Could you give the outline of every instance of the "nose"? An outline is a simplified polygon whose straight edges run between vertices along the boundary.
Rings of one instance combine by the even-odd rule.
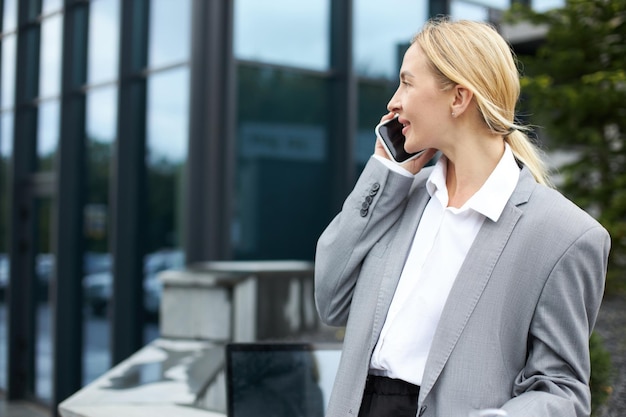
[[[398,92],[396,89],[396,91],[388,103],[387,106],[388,111],[395,113],[399,113],[401,109],[401,105],[400,101],[398,97]]]

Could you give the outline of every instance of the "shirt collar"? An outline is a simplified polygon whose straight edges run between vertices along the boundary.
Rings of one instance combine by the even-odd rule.
[[[511,196],[518,182],[520,173],[520,169],[508,144],[505,141],[505,152],[496,167],[482,186],[458,211],[463,211],[467,209],[471,209],[491,219],[492,221],[497,222],[502,213],[507,202]],[[447,161],[444,155],[437,162],[426,183],[426,187],[429,194],[439,199],[444,208],[448,206],[448,195],[445,177],[446,179]]]

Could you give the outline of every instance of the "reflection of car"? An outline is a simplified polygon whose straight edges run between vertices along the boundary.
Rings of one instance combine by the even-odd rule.
[[[86,252],[84,258],[84,271],[85,275],[103,272],[110,271],[112,266],[112,259],[110,253]]]
[[[184,265],[184,255],[182,251],[178,250],[164,250],[149,254],[144,257],[144,276],[143,280],[144,296],[144,308],[149,318],[156,318],[158,315],[162,290],[162,286],[160,282],[157,278],[158,273],[165,270],[179,268]],[[106,312],[110,300],[112,296],[112,281],[111,266],[109,265],[108,269],[101,271],[96,271],[85,276],[83,280],[84,295],[86,303],[94,314],[98,315],[102,315]]]
[[[7,255],[4,253],[0,253],[0,301],[4,300],[6,289],[8,285],[9,277],[9,264]]]
[[[87,252],[84,258],[84,262],[83,266],[85,275],[83,279],[84,295],[86,304],[89,305],[94,314],[103,315],[106,310],[108,302],[112,294],[111,275],[112,262],[110,253]]]
[[[55,262],[54,254],[46,253],[38,253],[35,257],[35,273],[36,279],[34,292],[37,302],[48,302],[48,291],[51,279],[54,272]],[[8,255],[5,253],[0,253],[0,298],[3,298],[9,283],[9,276],[10,270],[9,266],[10,262]]]
[[[95,315],[103,315],[106,311],[108,304],[112,294],[112,277],[110,272],[100,272],[85,276],[83,280],[84,296],[85,301]]]
[[[143,283],[144,293],[144,307],[147,314],[152,318],[156,318],[158,315],[162,292],[162,284],[158,278],[158,274],[164,270],[180,268],[184,266],[184,253],[179,250],[165,250],[146,255],[144,259],[144,279]]]
[[[35,259],[35,271],[37,278],[37,292],[38,300],[42,302],[47,302],[49,298],[49,290],[50,282],[54,272],[55,264],[55,259],[53,254],[47,253],[37,253]]]
[[[35,273],[37,278],[35,292],[37,301],[44,302],[48,301],[48,290],[50,281],[54,271],[55,264],[53,255],[48,253],[38,253],[35,258]],[[0,253],[0,298],[4,298],[9,282],[9,259],[7,253]]]

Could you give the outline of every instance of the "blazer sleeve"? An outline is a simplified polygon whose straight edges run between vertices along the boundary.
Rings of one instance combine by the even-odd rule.
[[[368,162],[354,188],[345,201],[341,211],[332,221],[320,237],[317,244],[315,260],[315,296],[316,304],[321,320],[329,325],[342,326],[346,324],[353,294],[363,260],[375,244],[392,226],[401,216],[414,178],[402,175],[391,170],[373,156]]]
[[[603,294],[610,243],[610,238],[605,229],[597,225],[584,232],[560,257],[547,280],[536,307],[530,330],[527,365],[517,376],[514,386],[513,398],[502,407],[508,411],[510,417],[544,416],[557,417],[589,416],[591,405],[589,383],[590,373],[589,340],[598,312]]]

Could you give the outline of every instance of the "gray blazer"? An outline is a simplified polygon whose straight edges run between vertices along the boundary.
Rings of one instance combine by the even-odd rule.
[[[502,407],[513,417],[535,417],[586,416],[590,414],[590,364],[588,342],[602,298],[610,243],[609,234],[600,224],[557,192],[536,183],[528,169],[523,168],[516,188],[497,224],[486,218],[459,272],[444,308],[426,365],[418,401],[418,416],[466,417],[472,409]],[[372,157],[340,212],[320,237],[317,247],[315,273],[317,309],[326,324],[346,327],[342,357],[327,413],[327,417],[345,417],[358,415],[371,355],[380,333],[419,221],[429,197],[424,185],[431,169],[424,169],[413,180],[393,172]],[[415,326],[420,326],[420,318],[415,316]]]

